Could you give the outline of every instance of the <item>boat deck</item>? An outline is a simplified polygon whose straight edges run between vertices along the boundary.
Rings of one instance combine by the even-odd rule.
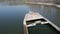
[[[36,33],[41,34],[59,34],[60,32],[59,32],[49,24],[43,24],[45,25],[41,24],[37,24],[36,26],[28,27],[28,30],[29,34],[38,34]]]

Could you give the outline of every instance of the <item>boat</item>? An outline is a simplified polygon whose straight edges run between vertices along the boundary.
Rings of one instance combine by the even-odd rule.
[[[60,32],[60,28],[57,26],[52,22],[46,18],[41,15],[41,14],[37,12],[30,11],[25,15],[23,24],[24,28],[24,34],[59,34]]]

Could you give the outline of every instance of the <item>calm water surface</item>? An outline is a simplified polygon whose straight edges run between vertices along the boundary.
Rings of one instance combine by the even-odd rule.
[[[23,20],[25,15],[28,11],[29,8],[27,6],[23,5],[18,5],[20,6],[0,6],[0,34],[23,34]]]
[[[45,17],[51,21],[59,27],[60,27],[60,8],[58,8],[54,6],[50,6],[38,5],[34,5],[31,4],[27,5],[21,5],[17,6],[19,5],[13,6],[5,6],[7,5],[3,6],[0,6],[0,34],[23,34],[23,20],[25,15],[29,10],[33,11],[38,12]]]

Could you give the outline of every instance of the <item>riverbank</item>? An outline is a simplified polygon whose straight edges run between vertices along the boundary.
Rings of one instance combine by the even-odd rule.
[[[27,4],[37,4],[46,5],[55,6],[59,8],[60,8],[60,5],[52,3],[48,3],[36,2],[24,2]]]

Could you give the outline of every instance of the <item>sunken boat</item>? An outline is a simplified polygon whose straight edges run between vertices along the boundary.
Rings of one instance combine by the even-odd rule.
[[[46,18],[41,15],[40,14],[40,13],[30,11],[30,12],[25,15],[24,22],[23,21],[24,29],[24,34],[59,34],[60,32],[60,28],[57,26],[52,22]]]

